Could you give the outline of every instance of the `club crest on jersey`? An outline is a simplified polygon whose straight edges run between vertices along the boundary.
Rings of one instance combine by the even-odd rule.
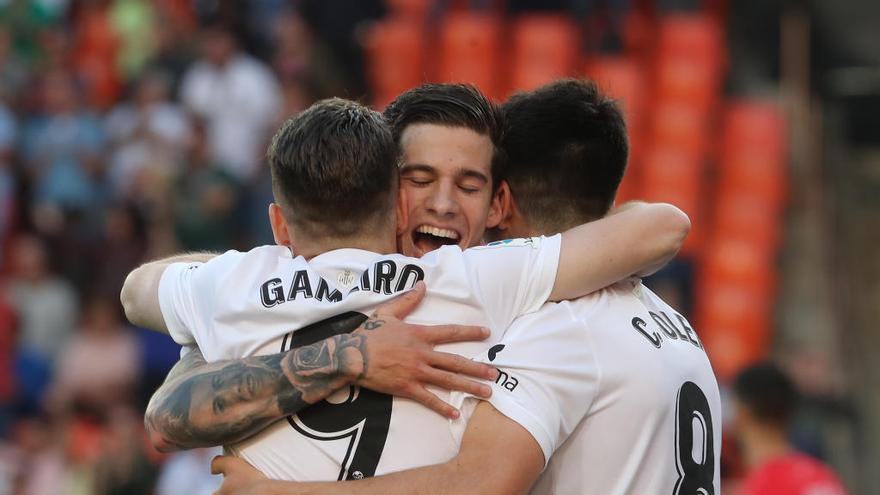
[[[536,238],[517,238],[513,239],[508,239],[491,242],[485,245],[484,248],[507,247],[516,247],[529,246],[535,248],[539,247],[539,240]]]

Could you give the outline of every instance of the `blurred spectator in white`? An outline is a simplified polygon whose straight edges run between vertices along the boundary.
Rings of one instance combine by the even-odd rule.
[[[77,320],[77,299],[73,288],[67,281],[53,274],[50,269],[47,249],[43,242],[33,235],[23,235],[14,240],[10,249],[10,276],[7,286],[7,294],[18,315],[19,321],[19,350],[32,352],[49,361],[54,361],[66,344],[72,332],[72,326]]]
[[[25,127],[23,133],[23,155],[26,171],[32,181],[35,201],[69,209],[87,209],[101,204],[104,194],[100,157],[104,138],[99,119],[81,107],[77,86],[70,76],[62,72],[55,72],[46,76],[42,90],[44,115],[32,118]]]
[[[216,456],[222,454],[222,449],[218,447],[207,449],[197,449],[179,452],[172,454],[165,463],[160,474],[156,489],[156,495],[209,495],[215,492],[221,485],[222,477],[211,474],[210,470],[211,460]]]
[[[174,193],[174,223],[175,235],[184,250],[224,251],[233,247],[237,233],[237,225],[234,219],[234,209],[238,200],[238,192],[234,178],[225,170],[213,162],[209,154],[206,130],[202,124],[196,124],[192,143],[186,162],[186,168],[179,176]]]
[[[185,76],[181,90],[181,96],[185,105],[198,116],[206,121],[209,146],[211,158],[223,166],[231,174],[243,182],[249,179],[256,173],[273,127],[276,123],[281,101],[278,84],[272,71],[261,62],[239,50],[236,40],[231,32],[218,25],[210,25],[202,31],[202,58],[194,63]]]
[[[128,198],[138,195],[139,191],[154,177],[158,179],[172,175],[182,156],[184,149],[190,138],[190,125],[187,115],[179,106],[169,100],[170,80],[168,76],[158,71],[148,71],[136,84],[132,101],[120,104],[110,113],[105,122],[106,131],[112,146],[108,176],[116,198]]]
[[[760,364],[745,369],[738,375],[733,384],[734,403],[733,434],[742,453],[746,468],[746,475],[739,490],[728,490],[737,495],[843,495],[848,493],[833,471],[819,461],[795,450],[789,439],[791,421],[798,406],[798,394],[791,380],[777,366],[770,364]]]
[[[102,297],[95,297],[86,304],[80,328],[62,352],[56,369],[55,378],[48,397],[52,410],[61,410],[70,405],[74,405],[100,411],[106,410],[114,404],[128,400],[132,395],[140,370],[138,342],[133,333],[121,322],[117,301]]]

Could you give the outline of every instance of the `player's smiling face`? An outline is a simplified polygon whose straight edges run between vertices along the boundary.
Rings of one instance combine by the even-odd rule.
[[[463,127],[450,127],[433,124],[414,124],[407,127],[401,136],[402,160],[400,171],[401,200],[407,213],[407,224],[399,238],[399,247],[404,255],[418,257],[441,246],[456,244],[464,248],[480,245],[486,227],[495,227],[500,219],[500,202],[493,197],[491,172],[492,144],[490,138]]]

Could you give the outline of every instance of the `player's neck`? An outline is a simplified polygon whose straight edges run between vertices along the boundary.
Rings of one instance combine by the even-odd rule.
[[[753,431],[746,435],[743,454],[747,465],[752,468],[759,466],[770,460],[786,455],[792,450],[785,433],[775,428],[760,428],[762,429]]]
[[[312,240],[301,240],[295,243],[294,251],[296,255],[309,259],[327,252],[339,249],[359,249],[372,252],[379,254],[388,254],[396,252],[396,241],[393,237],[389,239],[366,238],[330,239]]]

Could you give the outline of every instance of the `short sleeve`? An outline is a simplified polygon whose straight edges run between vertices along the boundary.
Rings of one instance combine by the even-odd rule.
[[[521,318],[514,322],[500,343],[493,345],[474,359],[495,366],[499,371],[499,377],[494,383],[490,382],[493,394],[488,400],[497,410],[529,431],[542,448],[546,464],[555,451],[587,415],[598,390],[600,374],[583,320],[574,317],[568,307],[550,303],[538,312]],[[466,406],[474,397],[464,393],[452,393],[451,403],[455,406]]]
[[[549,297],[554,285],[560,257],[561,234],[548,237],[539,237],[505,240],[466,250],[464,256],[474,282],[482,299],[483,305],[493,322],[500,327],[507,327],[514,318],[535,311],[543,305]]]
[[[199,269],[204,266],[204,263],[175,263],[168,266],[163,272],[159,286],[159,298],[160,308],[170,336],[178,344],[185,347],[197,345],[196,334],[200,332],[199,326],[201,309],[196,295],[199,291],[196,287],[196,274]]]

